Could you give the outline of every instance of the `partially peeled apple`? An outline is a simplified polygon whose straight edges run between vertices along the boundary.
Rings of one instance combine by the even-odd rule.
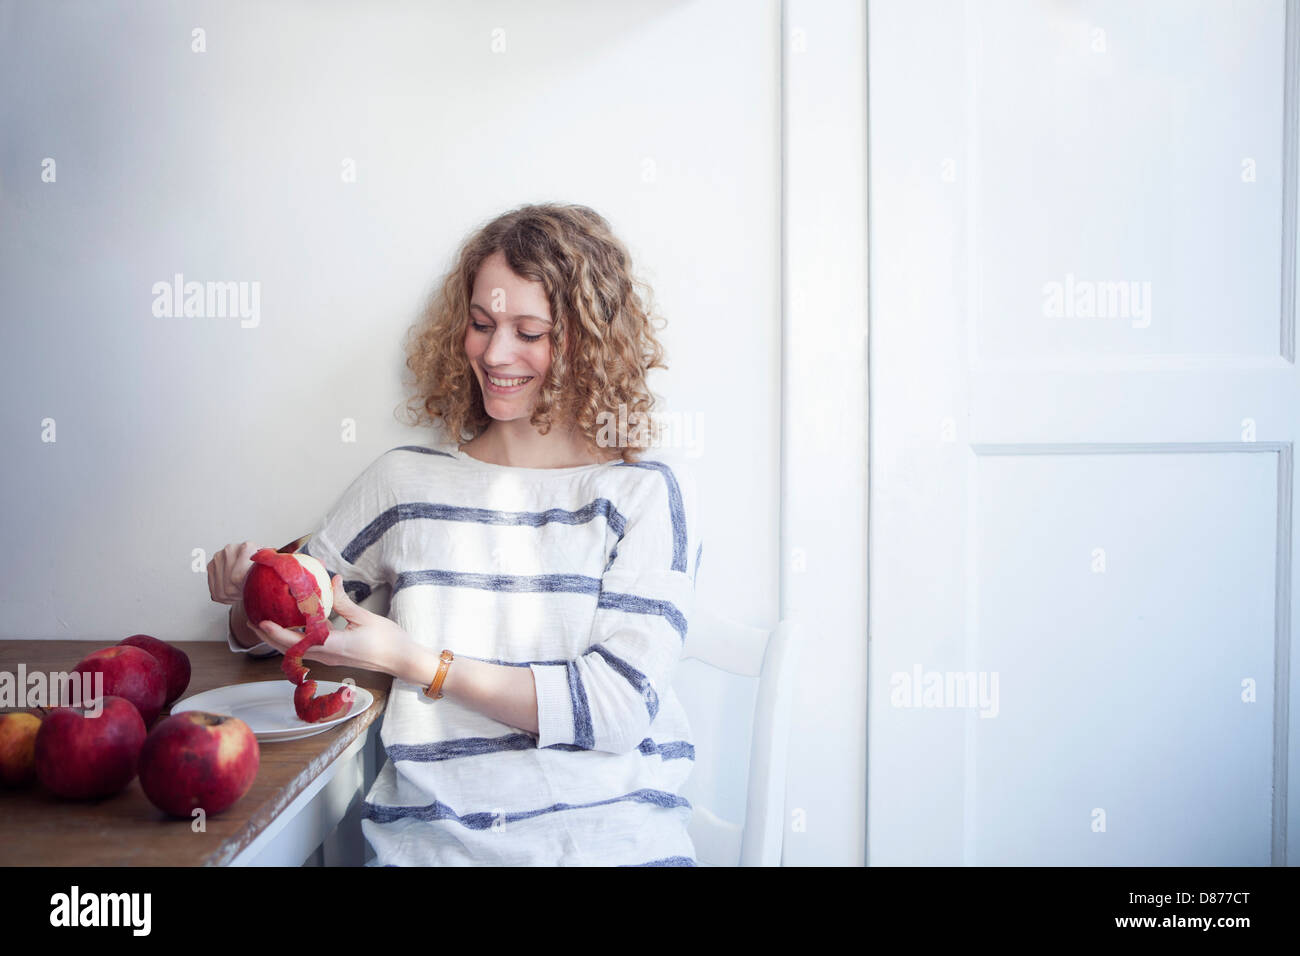
[[[267,619],[287,629],[304,627],[304,638],[285,653],[282,665],[286,678],[297,686],[294,696],[295,710],[299,718],[309,723],[319,722],[345,714],[350,708],[355,695],[352,686],[346,685],[323,697],[316,697],[317,682],[306,679],[309,670],[302,663],[303,654],[311,647],[325,643],[331,632],[327,619],[333,607],[332,585],[327,570],[316,558],[298,553],[284,553],[264,547],[252,555],[253,567],[245,579],[243,591],[244,606],[249,621],[255,627]]]
[[[254,627],[267,619],[287,629],[306,626],[308,619],[299,598],[295,597],[285,579],[290,578],[302,582],[303,587],[314,586],[310,593],[319,603],[326,619],[332,613],[333,593],[328,572],[319,559],[300,553],[284,554],[267,549],[261,549],[253,555],[254,566],[246,577],[243,587],[243,604],[249,621]],[[271,562],[265,558],[269,553],[277,559]],[[296,563],[300,569],[295,569],[288,562]]]

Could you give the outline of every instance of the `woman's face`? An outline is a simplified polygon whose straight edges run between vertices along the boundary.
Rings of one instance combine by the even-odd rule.
[[[533,405],[551,365],[551,346],[549,334],[552,323],[544,287],[540,282],[525,279],[512,272],[499,250],[482,263],[477,274],[470,302],[470,315],[465,338],[465,352],[480,385],[486,411],[493,419],[504,421],[530,417]]]

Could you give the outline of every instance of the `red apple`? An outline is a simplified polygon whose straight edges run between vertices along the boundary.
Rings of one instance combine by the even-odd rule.
[[[174,645],[143,634],[137,634],[120,641],[118,645],[127,645],[137,647],[153,655],[163,666],[167,686],[164,706],[169,706],[178,699],[188,687],[191,676],[191,663],[187,654]]]
[[[35,761],[34,752],[36,735],[41,725],[41,718],[26,712],[0,713],[0,785],[12,787],[26,786],[35,780]]]
[[[123,790],[136,775],[139,756],[147,735],[145,725],[138,710],[129,700],[113,695],[101,697],[102,711],[96,716],[91,716],[100,704],[89,707],[63,707],[52,709],[42,722],[36,736],[34,752],[36,775],[44,786],[57,795],[75,799],[89,799],[109,796]]]
[[[252,786],[260,765],[260,747],[248,724],[234,717],[197,711],[187,711],[167,717],[149,734],[141,752],[139,766],[140,782],[148,799],[158,808],[173,816],[190,817],[194,809],[201,808],[208,814],[220,813],[241,799]]]
[[[101,672],[103,676],[103,694],[123,697],[136,706],[147,728],[155,721],[164,706],[167,692],[167,680],[163,665],[151,653],[129,645],[116,645],[95,652],[83,659],[73,670],[79,673]]]
[[[246,578],[243,592],[246,614],[254,626],[270,619],[285,628],[304,627],[304,637],[285,652],[281,665],[286,678],[297,686],[294,696],[295,710],[299,718],[309,723],[325,720],[346,712],[353,701],[353,690],[346,685],[330,694],[317,698],[317,682],[306,680],[309,669],[303,665],[303,655],[312,647],[325,643],[332,633],[326,620],[332,609],[333,585],[327,571],[318,560],[299,553],[288,554],[263,547],[251,556],[254,567]]]
[[[332,611],[333,589],[328,572],[320,561],[312,556],[296,553],[286,555],[263,549],[254,556],[254,564],[243,583],[243,604],[248,620],[254,627],[265,620],[270,620],[285,628],[305,627],[314,603],[318,601],[326,619]],[[296,598],[285,579],[282,564],[294,569],[294,562],[301,566],[293,577],[301,595]],[[266,559],[266,564],[259,561],[259,555]]]

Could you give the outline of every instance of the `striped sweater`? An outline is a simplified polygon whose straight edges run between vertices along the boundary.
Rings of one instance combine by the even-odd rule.
[[[428,700],[420,687],[395,678],[380,733],[388,758],[364,802],[362,828],[377,856],[372,865],[696,865],[687,828],[692,807],[679,793],[695,760],[690,727],[670,683],[686,637],[702,550],[694,478],[684,464],[652,459],[554,469],[508,467],[479,461],[454,447],[402,446],[380,456],[349,486],[303,549],[343,578],[346,591],[358,602],[386,588],[387,614],[421,645],[484,661],[532,669],[538,698],[538,735],[511,727],[450,700]]]

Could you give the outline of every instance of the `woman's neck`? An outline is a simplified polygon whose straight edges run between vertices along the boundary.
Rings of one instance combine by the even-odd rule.
[[[597,456],[587,445],[581,432],[573,425],[568,430],[553,426],[548,434],[543,435],[525,419],[508,422],[491,422],[485,431],[469,442],[459,446],[460,450],[479,460],[504,466],[530,468],[563,468],[604,462],[612,459],[612,455]]]

